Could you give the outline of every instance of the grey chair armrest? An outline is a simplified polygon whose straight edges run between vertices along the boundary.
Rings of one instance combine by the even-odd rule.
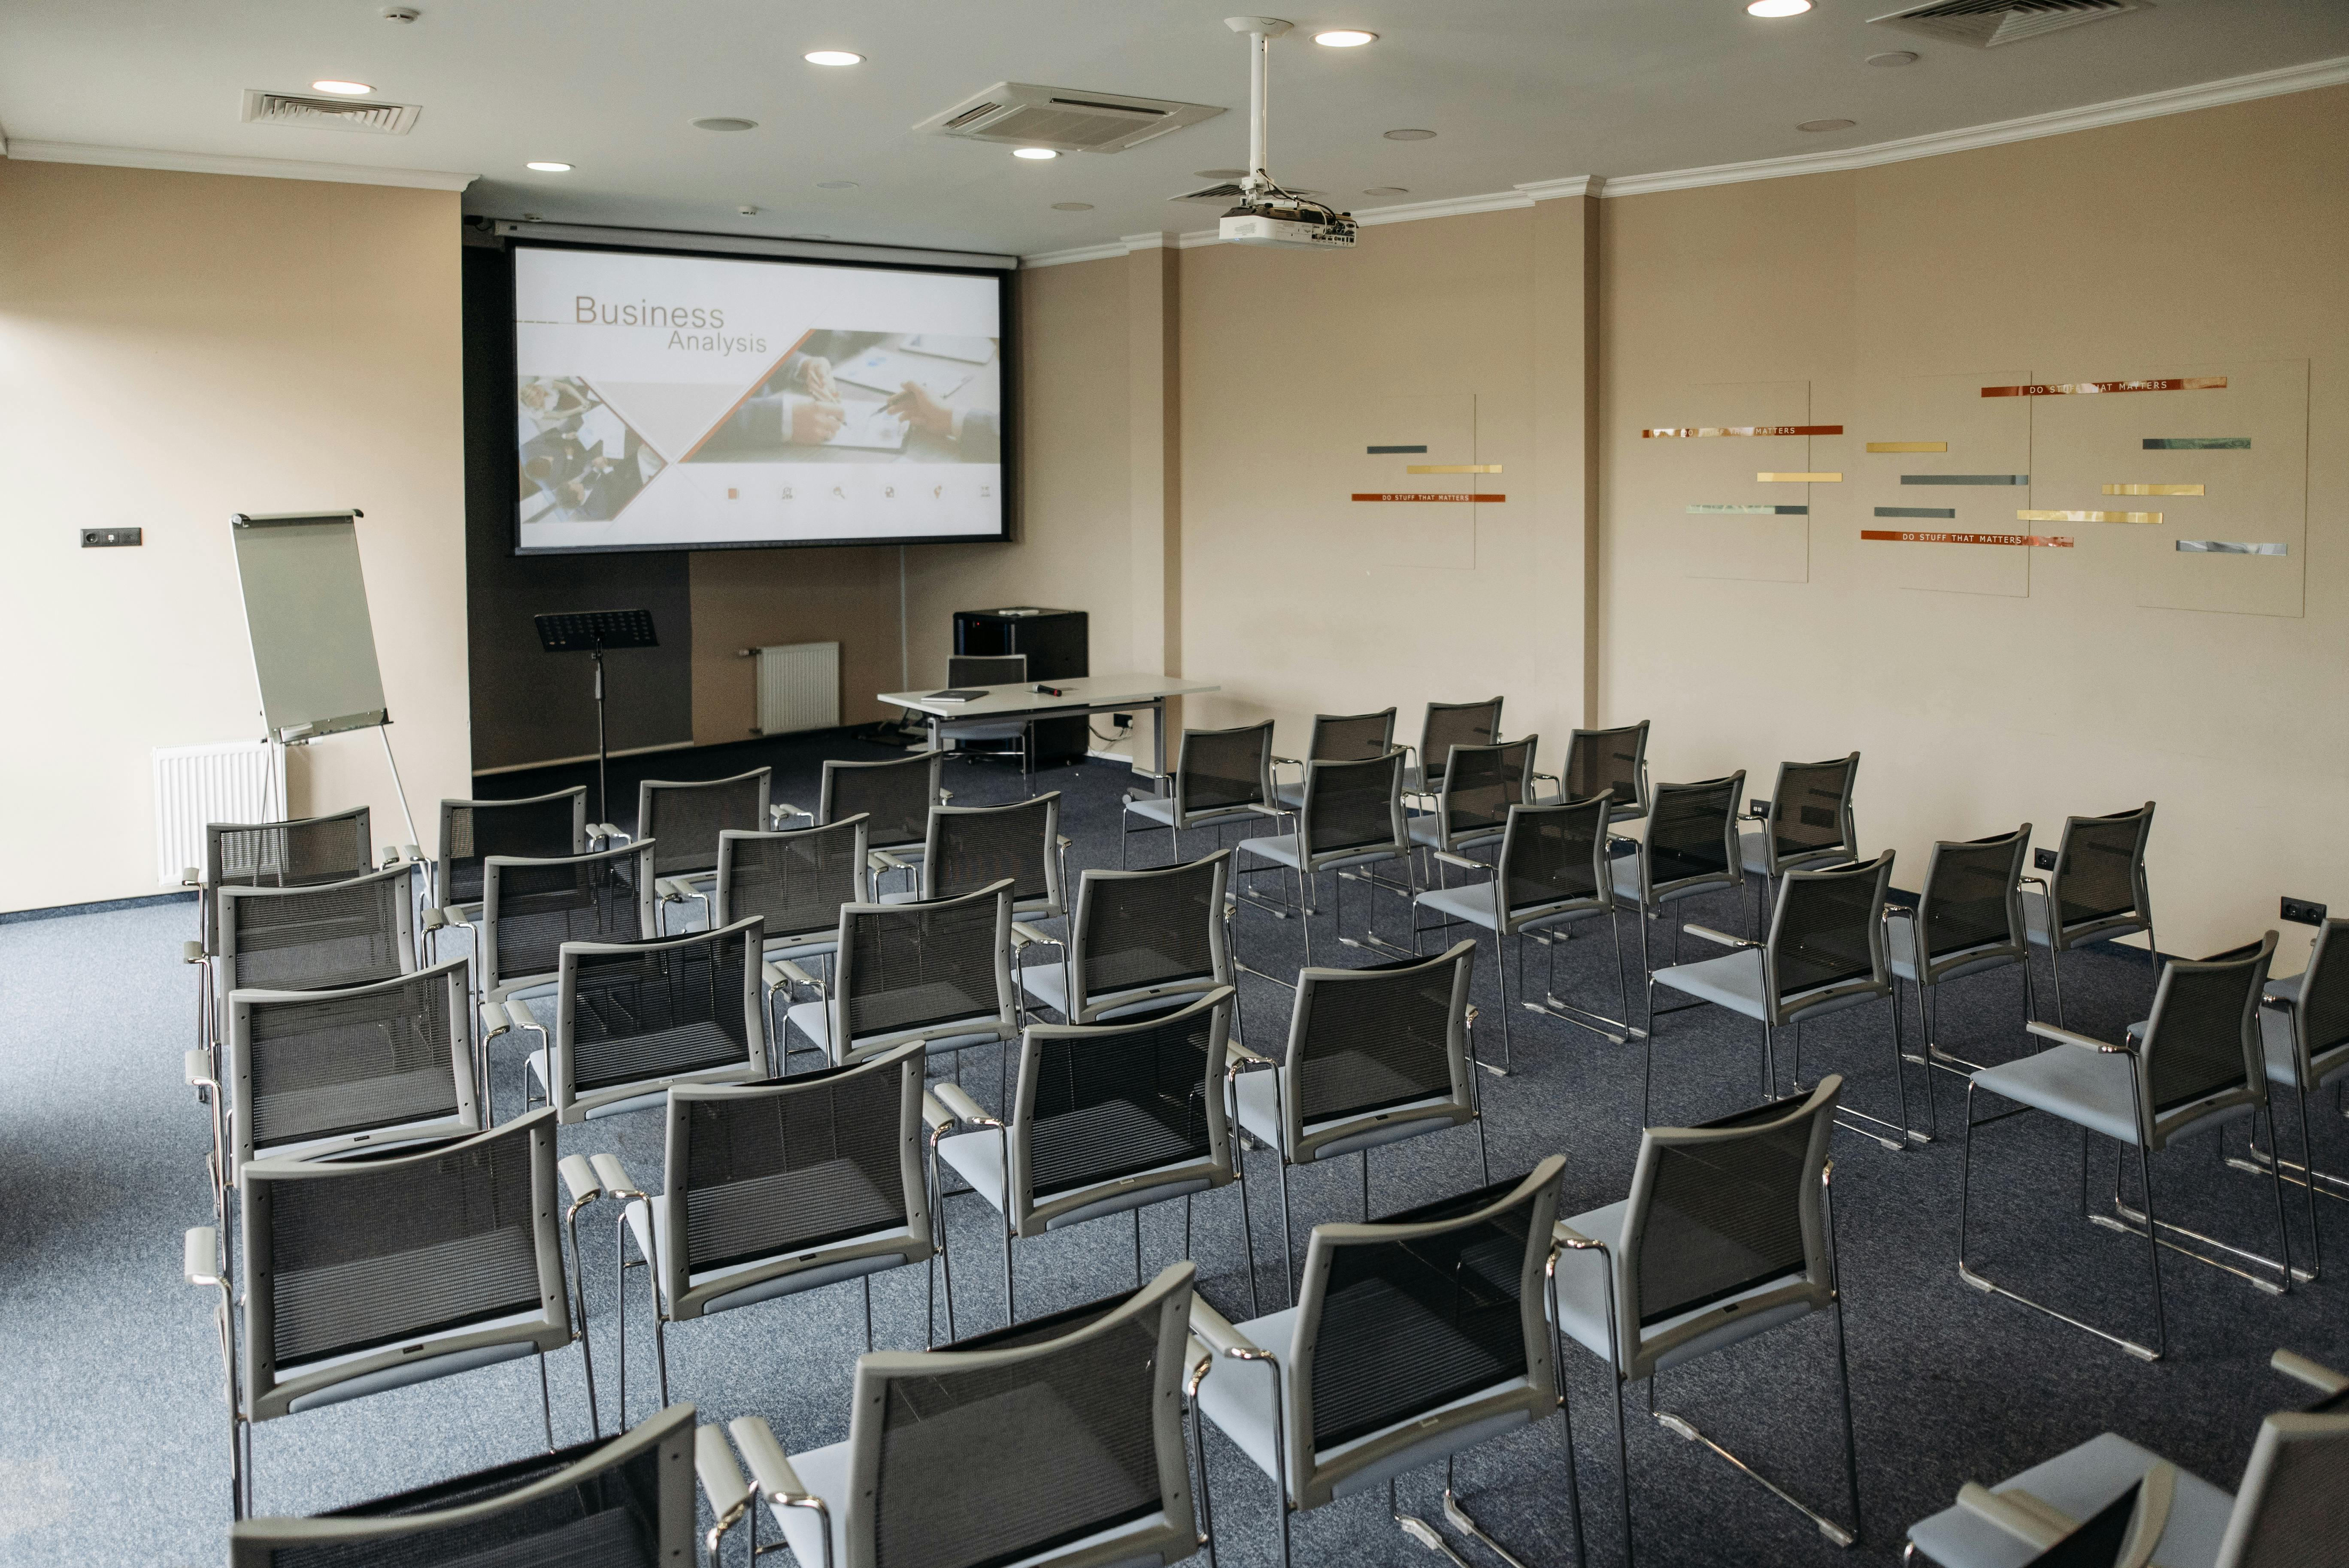
[[[198,887],[205,886],[200,868],[189,867],[183,869],[181,885],[184,886]]]
[[[1764,944],[1746,938],[1737,936],[1709,927],[1694,923],[1684,923],[1683,930],[1688,934],[1721,944],[1735,948],[1757,948]]]
[[[806,971],[789,959],[762,960],[762,976],[770,990],[788,985],[812,986],[817,983]]]
[[[1553,1241],[1557,1247],[1571,1251],[1597,1250],[1602,1252],[1610,1252],[1609,1243],[1575,1231],[1562,1222],[1554,1226]]]
[[[605,1151],[590,1156],[590,1164],[605,1194],[613,1197],[643,1198],[647,1196],[633,1181],[616,1154]]]
[[[2132,1048],[2127,1045],[2116,1045],[2051,1024],[2032,1020],[2025,1025],[2029,1032],[2042,1037],[2107,1054],[2127,1054]]]
[[[184,963],[196,964],[202,963],[206,956],[203,944],[201,941],[190,940],[182,944],[182,958]]]
[[[1278,1065],[1272,1058],[1244,1045],[1237,1040],[1226,1040],[1226,1051],[1234,1065],[1235,1070],[1245,1069],[1270,1068]]]
[[[814,813],[790,802],[773,802],[769,807],[771,823],[779,823],[792,817],[807,817],[812,823]]]
[[[1303,762],[1299,759],[1284,756],[1275,755],[1268,759],[1275,765],[1285,765],[1303,768]]]
[[[1205,1300],[1194,1295],[1189,1329],[1194,1337],[1217,1355],[1229,1356],[1237,1351],[1262,1351],[1258,1346]]]
[[[1436,851],[1435,857],[1439,861],[1474,871],[1491,871],[1495,868],[1487,862],[1481,861],[1446,851]]]
[[[736,1520],[751,1501],[750,1488],[743,1477],[723,1431],[713,1424],[698,1428],[695,1444],[695,1470],[704,1494],[709,1501],[713,1515],[721,1521]]]
[[[520,998],[507,1000],[502,1006],[512,1027],[545,1033],[544,1026],[539,1023],[527,1002]]]
[[[443,923],[448,926],[471,929],[471,923],[464,919],[457,909],[451,906],[444,906],[432,912],[440,916]]]
[[[958,1125],[958,1118],[936,1099],[935,1093],[926,1090],[923,1096],[922,1112],[926,1127],[934,1133]]]
[[[728,1424],[736,1446],[750,1467],[751,1480],[759,1491],[778,1501],[812,1500],[763,1417],[750,1416],[736,1418]]]
[[[2077,1523],[2027,1493],[1994,1493],[1979,1483],[1969,1481],[1961,1489],[1956,1501],[1959,1508],[2039,1551],[2047,1550],[2077,1527]]]
[[[938,1102],[962,1124],[998,1127],[1004,1125],[998,1119],[988,1115],[960,1086],[948,1082],[940,1082],[932,1092]]]
[[[593,836],[608,841],[616,839],[633,842],[632,835],[625,833],[614,824],[604,822],[587,824],[586,831]]]
[[[602,1185],[586,1158],[575,1154],[563,1157],[558,1163],[558,1171],[574,1204],[590,1201],[602,1195]]]
[[[215,1227],[191,1228],[185,1233],[183,1247],[183,1276],[188,1284],[202,1286],[223,1284],[219,1264],[218,1235]]]
[[[1059,946],[1066,945],[1061,940],[1025,922],[1014,921],[1011,927],[1014,946],[1023,946],[1033,944]]]
[[[2271,1357],[2270,1364],[2274,1370],[2305,1383],[2329,1397],[2349,1389],[2349,1377],[2289,1350],[2278,1348]]]
[[[190,1087],[208,1088],[218,1087],[212,1076],[212,1065],[209,1052],[200,1048],[187,1051],[183,1054],[183,1080]]]
[[[656,879],[655,889],[657,898],[663,902],[687,902],[696,899],[699,896],[682,880],[671,878]]]
[[[912,863],[885,850],[873,850],[868,852],[868,864],[872,869],[910,871],[914,869]]]
[[[481,1023],[484,1041],[496,1038],[512,1028],[511,1020],[502,1004],[489,1003],[481,1006]]]
[[[449,922],[444,910],[437,908],[425,910],[421,924],[422,930],[429,933],[447,928]]]

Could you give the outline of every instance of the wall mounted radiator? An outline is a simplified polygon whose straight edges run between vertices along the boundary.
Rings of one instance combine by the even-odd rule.
[[[840,645],[836,641],[739,649],[740,655],[757,659],[757,707],[753,734],[776,735],[840,727],[841,719],[840,676]]]
[[[286,789],[284,750],[261,740],[160,748],[152,751],[158,882],[167,886],[178,887],[186,868],[204,865],[206,827],[215,823],[255,823],[282,820],[285,815]]]

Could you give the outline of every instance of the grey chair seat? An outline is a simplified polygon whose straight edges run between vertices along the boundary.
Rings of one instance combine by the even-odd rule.
[[[1170,828],[1175,826],[1175,802],[1168,797],[1146,797],[1139,799],[1128,799],[1123,805],[1125,812]],[[1195,828],[1258,819],[1262,813],[1245,806],[1193,812],[1187,826]]]
[[[1669,967],[1653,972],[1653,982],[1723,1006],[1760,1022],[1768,1016],[1764,998],[1762,949],[1747,947],[1716,958]],[[1805,1005],[1802,992],[1785,999],[1787,1010],[1801,1013],[1805,1018],[1822,1016],[1880,998],[1875,992],[1860,991]]]
[[[2129,1145],[2138,1141],[2131,1085],[2135,1070],[2129,1056],[2092,1052],[2083,1047],[2065,1045],[1973,1074],[1971,1082],[1985,1090],[2063,1118]],[[2243,1104],[2197,1123],[2187,1131],[2202,1131],[2250,1115],[2253,1108]],[[2168,1116],[2185,1109],[2179,1106],[2161,1114]],[[2132,1025],[2130,1033],[2141,1033],[2142,1025]]]
[[[2298,1071],[2292,1037],[2293,1023],[2271,1010],[2261,1009],[2261,1038],[2270,1082],[2291,1087],[2298,1084]],[[2349,1047],[2336,1047],[2329,1051],[2317,1053],[2316,1065],[2318,1088],[2329,1088],[2349,1077]],[[2299,976],[2292,976],[2288,982],[2297,992]],[[2278,987],[2271,982],[2267,989],[2272,994]]]
[[[911,1261],[906,1253],[872,1255],[759,1280],[740,1290],[711,1296],[700,1308],[703,1315],[730,1310],[898,1267]],[[630,1202],[623,1210],[640,1256],[654,1263],[653,1280],[666,1305],[669,1236],[667,1207],[656,1193],[649,1202]],[[842,1183],[872,1185],[861,1168],[849,1160],[836,1159],[793,1172],[793,1181],[840,1191]],[[780,1259],[756,1259],[690,1274],[688,1290],[696,1292],[733,1275],[748,1274]],[[903,1226],[827,1244],[851,1246],[884,1237],[905,1234]]]
[[[2026,934],[2030,943],[2044,947],[2050,945],[2047,900],[2037,887],[2026,885],[2020,892],[2025,917]],[[2136,934],[2145,929],[2145,923],[2132,915],[2116,915],[2110,928],[2068,938],[2070,945],[2078,946]]]
[[[989,721],[974,720],[942,725],[939,731],[941,739],[967,740],[978,739],[986,740],[1019,739],[1024,737],[1026,727],[1024,723],[1016,721]]]
[[[1058,1204],[1096,1191],[1099,1196],[1047,1220],[1045,1229],[1050,1231],[1211,1189],[1214,1184],[1206,1171],[1209,1162],[1203,1159],[1177,1162],[1065,1191],[1034,1195],[1035,1205]],[[991,1129],[946,1138],[937,1145],[937,1155],[1000,1214],[1008,1212],[1005,1174],[1002,1168],[1003,1135]],[[1163,1181],[1168,1173],[1194,1168],[1200,1173],[1193,1180]]]
[[[2020,1490],[2083,1523],[2143,1478],[2160,1457],[2113,1433],[2106,1433],[1991,1488],[1994,1493]],[[2040,1551],[1965,1509],[1954,1505],[1912,1525],[1907,1534],[1920,1553],[1943,1568],[2023,1568]],[[2157,1545],[2153,1560],[2166,1568],[2209,1568],[2216,1561],[2233,1507],[2233,1497],[2190,1471],[2179,1469],[2166,1528]]]
[[[1308,1139],[1323,1130],[1359,1119],[1368,1123],[1361,1131],[1318,1147],[1311,1154],[1314,1161],[1327,1160],[1450,1127],[1454,1120],[1410,1113],[1440,1108],[1450,1110],[1456,1103],[1447,1096],[1431,1096],[1383,1108],[1378,1111],[1304,1122],[1302,1131]],[[1276,1150],[1286,1148],[1276,1090],[1277,1069],[1241,1073],[1235,1081],[1239,1123],[1248,1133]]]
[[[1419,893],[1414,902],[1444,914],[1448,919],[1475,924],[1489,931],[1499,931],[1501,924],[1498,910],[1498,879],[1458,887],[1439,889]],[[1595,906],[1584,906],[1525,919],[1517,930],[1549,929],[1570,924],[1608,913]]]
[[[1640,856],[1634,853],[1613,857],[1609,861],[1618,896],[1638,905],[1640,902]],[[1660,907],[1684,899],[1721,891],[1727,883],[1709,878],[1694,885],[1660,889],[1655,895],[1655,906]]]
[[[1604,1243],[1609,1250],[1602,1265],[1600,1253],[1588,1250],[1560,1253],[1556,1272],[1558,1326],[1603,1362],[1610,1357],[1607,1299],[1614,1267],[1619,1266],[1624,1241],[1622,1232],[1630,1203],[1625,1200],[1559,1222],[1559,1228]],[[1659,1369],[1666,1369],[1752,1337],[1816,1310],[1809,1302],[1795,1302],[1734,1319],[1666,1353],[1659,1361]],[[1716,1300],[1651,1326],[1617,1324],[1617,1341],[1627,1356],[1643,1335],[1651,1338],[1699,1315],[1718,1310],[1723,1304]],[[1796,1274],[1764,1281],[1723,1299],[1742,1301],[1777,1288],[1800,1275]]]
[[[1237,854],[1256,856],[1287,867],[1300,867],[1299,836],[1293,833],[1251,837],[1242,840],[1236,847]],[[1343,870],[1401,859],[1402,851],[1394,848],[1380,847],[1366,852],[1323,861],[1319,870]]]
[[[1089,1000],[1097,1009],[1093,1021],[1102,1022],[1170,1005],[1174,999],[1204,994],[1218,984],[1210,976],[1097,995]],[[1067,1017],[1073,1017],[1068,995],[1068,980],[1063,967],[1057,963],[1024,966],[1013,972],[1029,999]]]
[[[1278,1407],[1277,1378],[1284,1374],[1293,1354],[1298,1309],[1291,1307],[1234,1326],[1252,1343],[1278,1357],[1279,1373],[1268,1363],[1217,1359],[1212,1375],[1200,1385],[1200,1409],[1269,1478],[1287,1487],[1277,1467],[1274,1436]],[[1335,1483],[1333,1496],[1343,1499],[1381,1486],[1389,1478],[1482,1443],[1528,1420],[1520,1408],[1444,1432],[1369,1465]],[[1358,1449],[1388,1439],[1396,1430],[1441,1412],[1524,1386],[1523,1377],[1455,1398],[1444,1406],[1331,1448],[1315,1450],[1317,1460],[1325,1465]],[[1291,1428],[1288,1442],[1310,1439]],[[1194,1355],[1205,1348],[1194,1340]]]
[[[1914,922],[1898,917],[1885,921],[1889,966],[1897,978],[1917,984],[1920,978],[1914,950]],[[1975,950],[1969,949],[1943,956],[1942,963],[1954,962],[1940,975],[1935,984],[2020,962],[2016,956],[2002,951],[1973,958],[1965,958],[1964,953]]]
[[[1472,830],[1454,838],[1449,846],[1445,844],[1441,819],[1436,813],[1422,813],[1406,818],[1407,837],[1414,844],[1431,848],[1461,851],[1501,841],[1505,836],[1504,829],[1497,827]]]
[[[754,1075],[738,1065],[719,1069],[684,1073],[648,1083],[645,1092],[593,1105],[585,1109],[585,1119],[591,1120],[665,1105],[668,1088],[671,1083],[712,1083],[745,1078]],[[553,1087],[547,1050],[543,1047],[532,1051],[526,1058],[526,1069],[552,1102]],[[583,1098],[604,1090],[583,1091]]]
[[[785,1011],[785,1031],[795,1026],[833,1062],[841,1060],[832,1037],[830,1005],[826,1000],[796,1003]],[[926,1055],[938,1055],[978,1044],[993,1043],[1002,1040],[996,1016],[990,1012],[956,1022],[975,1026],[973,1031],[930,1038],[926,1043]],[[870,1053],[900,1042],[904,1036],[882,1035],[858,1040],[854,1047],[859,1053]]]
[[[1750,873],[1770,873],[1772,869],[1768,857],[1768,838],[1764,827],[1741,824],[1739,839],[1744,870]],[[1847,850],[1839,847],[1781,857],[1775,869],[1779,871],[1796,869],[1815,870],[1849,862],[1854,859]]]

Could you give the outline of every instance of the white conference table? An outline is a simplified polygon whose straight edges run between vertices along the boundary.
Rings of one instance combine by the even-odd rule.
[[[1045,718],[1076,717],[1147,707],[1154,716],[1154,771],[1162,777],[1166,773],[1164,707],[1167,697],[1216,692],[1220,686],[1154,674],[1120,674],[1098,676],[1068,677],[1040,683],[1055,688],[1059,696],[1030,691],[1031,683],[980,688],[987,695],[961,703],[934,702],[927,692],[877,693],[878,700],[926,718],[931,749],[939,748],[941,723],[985,719],[1034,721]]]

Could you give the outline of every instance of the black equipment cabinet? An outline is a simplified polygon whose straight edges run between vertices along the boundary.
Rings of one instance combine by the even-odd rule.
[[[1049,683],[1059,678],[1085,676],[1090,674],[1087,612],[1030,606],[1013,606],[995,609],[957,611],[953,615],[955,654],[971,656],[1025,655],[1030,681]],[[1083,759],[1090,744],[1089,719],[1081,717],[1041,720],[1035,726],[1034,739],[1037,765]]]

